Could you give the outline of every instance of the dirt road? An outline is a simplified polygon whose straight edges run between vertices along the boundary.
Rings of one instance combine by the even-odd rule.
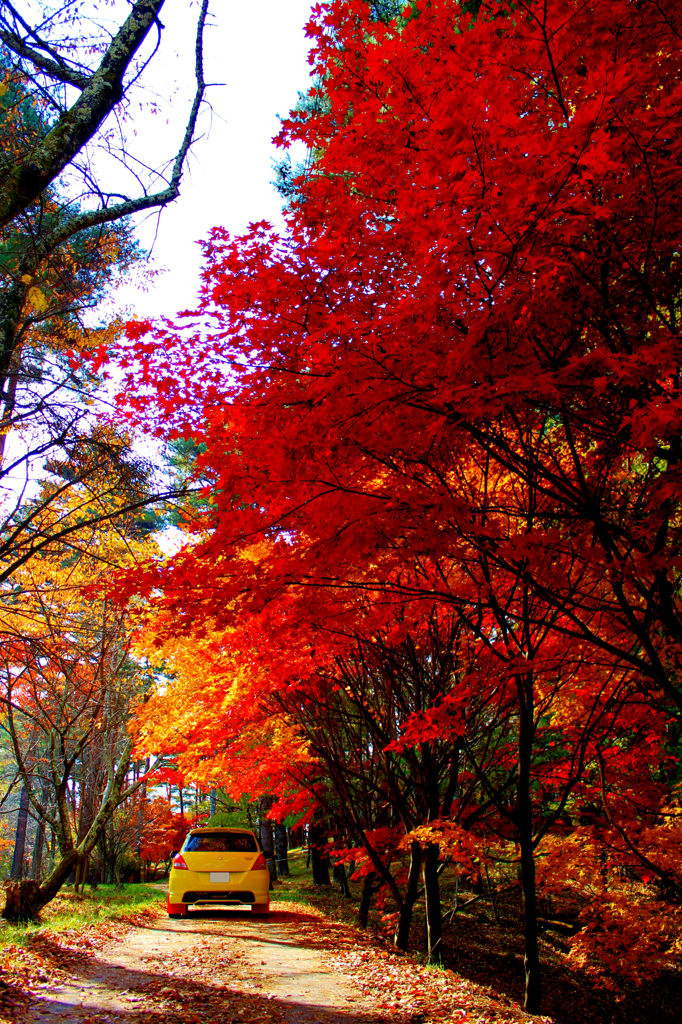
[[[5,995],[0,1024],[245,1024],[533,1024],[552,1024],[548,1017],[529,1017],[513,1001],[448,970],[436,970],[404,956],[369,935],[299,903],[279,902],[268,919],[254,918],[246,911],[201,912],[184,919],[170,920],[162,909],[137,912],[129,926],[118,920],[59,932],[43,931],[34,935],[27,949],[12,948],[12,967],[0,996]]]
[[[76,960],[59,985],[49,978],[35,995],[20,1018],[24,1024],[112,1024],[123,1020],[134,1024],[177,1024],[216,1022],[223,1024],[349,1024],[356,1022],[375,1024],[387,1018],[386,1009],[330,965],[330,936],[315,916],[287,911],[274,912],[268,919],[252,918],[247,911],[201,912],[184,919],[171,920],[162,914],[145,925],[132,926],[123,940],[115,941]]]

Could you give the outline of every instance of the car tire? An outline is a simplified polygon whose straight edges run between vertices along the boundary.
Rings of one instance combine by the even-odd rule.
[[[259,916],[268,916],[270,912],[270,907],[269,903],[260,903],[251,905],[251,911],[252,915]]]
[[[187,917],[187,905],[183,903],[171,903],[169,899],[167,905],[167,910],[169,918],[178,918]]]

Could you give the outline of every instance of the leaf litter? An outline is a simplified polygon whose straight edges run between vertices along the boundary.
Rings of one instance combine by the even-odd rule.
[[[74,975],[107,985],[100,953],[114,949],[120,960],[134,941],[134,929],[143,930],[145,943],[157,945],[141,951],[129,989],[116,991],[117,1007],[73,1007],[79,1024],[107,1024],[124,1019],[129,1024],[284,1024],[296,1003],[285,1005],[262,989],[269,973],[249,918],[243,935],[245,917],[194,918],[191,932],[172,931],[173,948],[159,949],[158,928],[166,914],[147,910],[124,918],[60,932],[38,932],[31,938],[28,948],[6,947],[1,963],[5,985],[0,990],[0,1019],[7,1022],[23,1018],[40,1004],[41,1019],[49,1024],[49,1003],[43,1003],[44,996],[74,982]],[[291,902],[272,903],[274,924],[286,926],[300,948],[314,949],[329,972],[349,981],[357,992],[358,1006],[352,1013],[353,1020],[401,1024],[520,1024],[532,1021],[550,1023],[550,1017],[532,1017],[507,1000],[449,970],[433,969],[385,945],[381,940],[350,925],[332,920],[317,909]],[[268,922],[258,926],[268,930]]]
[[[551,1017],[528,1014],[505,997],[494,994],[492,990],[469,980],[448,969],[425,966],[408,954],[402,954],[379,939],[348,924],[335,921],[310,906],[288,903],[280,905],[292,913],[318,917],[318,922],[308,924],[309,932],[326,947],[325,959],[328,964],[354,982],[362,993],[378,999],[378,1006],[395,1024],[420,1024],[467,1021],[471,1024],[514,1024],[533,1021],[551,1024]]]

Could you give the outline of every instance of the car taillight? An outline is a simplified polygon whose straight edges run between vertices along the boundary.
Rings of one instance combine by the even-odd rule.
[[[252,866],[251,870],[267,870],[267,860],[262,852]]]
[[[173,859],[173,867],[178,870],[188,870],[188,867],[181,853],[177,853]]]

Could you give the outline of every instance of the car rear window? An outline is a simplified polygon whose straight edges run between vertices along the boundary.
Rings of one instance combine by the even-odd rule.
[[[258,846],[253,835],[246,833],[214,832],[188,835],[184,848],[184,852],[258,852]]]

